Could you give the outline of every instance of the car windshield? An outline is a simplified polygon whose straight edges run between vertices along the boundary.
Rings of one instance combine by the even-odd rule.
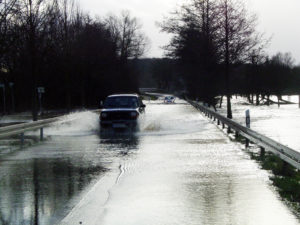
[[[138,99],[136,97],[124,96],[120,96],[116,97],[109,97],[105,100],[104,107],[105,108],[137,108],[138,106]]]
[[[173,101],[174,99],[174,97],[172,96],[166,96],[165,99],[167,101]]]

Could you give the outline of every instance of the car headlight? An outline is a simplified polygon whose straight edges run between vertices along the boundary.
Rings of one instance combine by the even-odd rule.
[[[138,113],[136,112],[132,112],[131,111],[130,116],[134,118],[138,117]]]
[[[107,118],[108,114],[106,113],[101,113],[101,118]]]

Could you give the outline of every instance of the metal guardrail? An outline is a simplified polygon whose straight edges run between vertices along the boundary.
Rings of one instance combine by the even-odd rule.
[[[62,116],[61,116],[43,120],[25,123],[3,127],[0,128],[0,138],[4,138],[20,134],[21,142],[22,145],[24,142],[24,133],[28,131],[31,131],[40,129],[40,138],[41,142],[43,140],[44,132],[44,127],[45,127],[64,118],[66,115]],[[94,110],[92,112],[98,113],[102,110]]]
[[[0,128],[0,138],[3,138],[8,137],[14,135],[25,133],[27,131],[35,130],[40,129],[54,122],[58,121],[61,117],[56,117],[54,118],[32,122],[24,123]]]
[[[218,125],[222,125],[224,129],[226,124],[229,132],[232,128],[236,133],[236,136],[240,135],[246,138],[247,142],[251,141],[261,147],[261,149],[264,153],[265,150],[272,152],[284,161],[298,169],[300,169],[300,153],[290,148],[263,135],[256,132],[251,129],[244,126],[232,120],[227,118],[208,108],[194,101],[187,100],[190,104],[202,112],[207,116],[215,121],[217,121]]]

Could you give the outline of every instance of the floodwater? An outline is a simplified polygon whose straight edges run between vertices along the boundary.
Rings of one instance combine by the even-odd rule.
[[[283,96],[284,99],[295,103],[297,104],[281,105],[278,107],[277,103],[269,106],[264,105],[260,106],[251,105],[248,103],[246,98],[237,97],[233,97],[232,101],[233,119],[241,124],[245,125],[245,112],[248,108],[250,110],[251,124],[251,129],[252,129],[289,147],[295,150],[300,152],[300,140],[299,136],[300,130],[300,109],[298,104],[299,98],[298,96]],[[217,109],[224,115],[226,115],[226,97],[222,109]],[[273,101],[277,101],[277,97],[273,97]]]
[[[296,217],[281,199],[269,180],[269,174],[259,168],[255,161],[250,160],[248,155],[242,151],[239,144],[231,142],[216,126],[209,122],[197,111],[182,101],[177,100],[177,105],[164,105],[157,101],[147,102],[146,114],[140,123],[141,131],[134,134],[126,133],[100,133],[98,125],[98,115],[88,112],[70,115],[74,120],[65,124],[58,124],[46,129],[47,141],[39,145],[0,158],[0,224],[26,224],[47,225],[51,224],[128,225],[198,225],[202,224],[217,225],[283,225],[300,224]]]

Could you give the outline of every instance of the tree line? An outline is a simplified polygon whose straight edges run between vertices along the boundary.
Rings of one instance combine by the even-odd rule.
[[[94,107],[99,105],[100,100],[109,94],[116,92],[136,92],[138,88],[134,67],[128,62],[133,58],[139,58],[146,49],[148,41],[142,30],[140,22],[127,11],[123,11],[120,15],[110,15],[100,19],[92,18],[89,14],[84,12],[74,0],[7,0],[0,2],[0,82],[6,87],[5,96],[10,109],[14,108],[8,99],[13,95],[17,111],[32,109],[33,119],[37,120],[38,108],[38,87],[45,87],[46,92],[43,96],[43,105],[48,108],[65,108],[69,110],[76,107]]]
[[[280,53],[270,58],[264,51],[270,40],[265,35],[257,31],[257,16],[248,12],[244,3],[239,0],[192,0],[184,4],[175,11],[160,24],[162,31],[174,35],[170,42],[165,48],[167,57],[171,58],[175,63],[177,67],[174,77],[176,77],[175,86],[178,86],[178,80],[181,81],[182,88],[190,98],[198,98],[212,104],[216,103],[215,96],[227,96],[227,117],[232,119],[231,100],[231,96],[235,94],[250,95],[254,94],[263,97],[274,94],[279,95],[288,92],[295,92],[299,83],[299,69],[293,67],[292,58],[289,54],[284,54]],[[158,78],[162,80],[165,78]]]

